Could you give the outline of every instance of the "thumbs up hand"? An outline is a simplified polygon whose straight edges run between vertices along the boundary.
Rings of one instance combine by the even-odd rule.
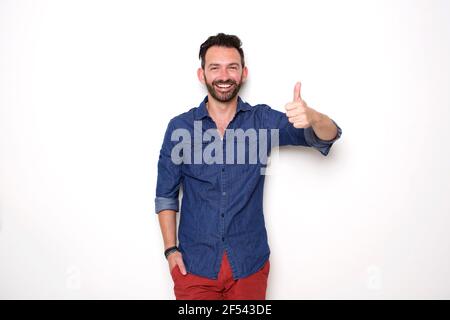
[[[292,123],[295,128],[306,128],[312,126],[318,117],[318,112],[311,108],[307,106],[306,102],[301,98],[301,83],[297,82],[294,89],[294,97],[293,101],[285,105],[286,114],[290,123]]]

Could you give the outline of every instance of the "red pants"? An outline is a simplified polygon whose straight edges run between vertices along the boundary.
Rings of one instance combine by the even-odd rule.
[[[187,273],[186,276],[182,274],[178,266],[173,267],[171,273],[174,283],[174,292],[177,300],[265,300],[268,276],[270,267],[269,259],[260,270],[247,277],[236,280],[233,280],[231,268],[226,253],[225,253],[222,259],[221,266],[217,279],[211,279]]]

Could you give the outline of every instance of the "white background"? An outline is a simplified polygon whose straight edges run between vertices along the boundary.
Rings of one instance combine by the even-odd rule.
[[[287,147],[272,165],[273,175],[267,177],[264,204],[272,256],[267,299],[347,299],[450,298],[450,157],[449,153],[450,79],[450,4],[447,0],[373,1],[225,1],[0,1],[0,298],[121,299],[173,299],[172,281],[163,253],[163,245],[154,205],[157,158],[168,119],[199,104],[206,93],[196,78],[199,45],[209,36],[221,32],[236,34],[243,40],[250,78],[241,95],[249,104],[265,103],[280,111],[292,98],[295,81],[303,81],[302,96],[310,106],[334,119],[344,132],[327,157],[308,147]]]

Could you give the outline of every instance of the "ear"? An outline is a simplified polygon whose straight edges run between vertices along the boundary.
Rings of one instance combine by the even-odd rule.
[[[204,70],[200,67],[199,69],[198,67],[197,74],[198,78],[201,83],[205,84]]]
[[[242,78],[242,82],[245,82],[248,76],[248,69],[246,65],[243,69]]]

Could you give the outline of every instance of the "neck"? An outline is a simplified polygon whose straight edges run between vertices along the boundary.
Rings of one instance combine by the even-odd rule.
[[[208,96],[208,100],[207,105],[208,112],[211,117],[220,121],[230,121],[234,116],[237,110],[238,98],[237,96],[232,100],[228,102],[222,102],[218,101],[209,95]]]

